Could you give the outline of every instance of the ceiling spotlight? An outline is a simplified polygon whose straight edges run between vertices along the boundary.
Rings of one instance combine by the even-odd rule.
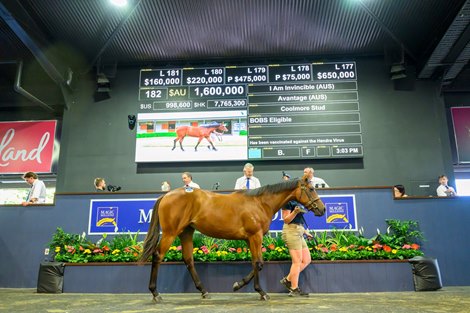
[[[397,64],[393,64],[390,69],[390,78],[391,80],[395,80],[405,78],[407,77],[405,64],[404,66],[404,64],[402,63]]]
[[[110,98],[110,94],[109,93],[111,89],[111,85],[109,80],[106,76],[106,75],[101,73],[97,75],[96,87],[94,95],[94,98],[95,102],[106,100]]]
[[[406,70],[404,64],[395,64],[391,66],[390,73],[394,73],[401,72]]]
[[[127,6],[128,2],[127,0],[109,0],[111,4],[116,5],[114,6],[122,7]]]
[[[109,92],[110,90],[110,82],[108,78],[103,74],[99,74],[97,78],[97,91],[100,92]]]

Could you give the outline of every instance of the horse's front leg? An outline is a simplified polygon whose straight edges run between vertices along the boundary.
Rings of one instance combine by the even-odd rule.
[[[179,236],[180,240],[181,240],[183,259],[196,287],[201,293],[202,298],[205,299],[211,298],[208,292],[203,285],[197,273],[194,265],[193,250],[193,237],[194,229],[188,226]]]
[[[243,277],[241,281],[238,281],[233,284],[233,291],[236,291],[247,285],[253,278],[254,276],[254,270],[252,270],[247,276]]]
[[[211,145],[213,150],[216,151],[217,151],[217,150],[214,145],[213,142],[209,136],[205,137],[206,139],[210,144]]]
[[[254,288],[261,296],[260,300],[268,300],[271,298],[266,293],[261,287],[259,277],[259,272],[263,269],[263,264],[262,251],[261,251],[263,235],[262,233],[259,233],[249,238],[249,243],[250,249],[252,256],[252,264],[254,275]]]
[[[260,300],[269,300],[270,297],[264,291],[260,286],[259,277],[259,272],[262,270],[263,266],[262,251],[261,253],[262,236],[264,236],[260,233],[253,236],[248,239],[249,246],[252,256],[252,271],[239,282],[235,282],[233,286],[234,291],[238,290],[243,287],[247,284],[254,278],[254,288],[261,296]]]

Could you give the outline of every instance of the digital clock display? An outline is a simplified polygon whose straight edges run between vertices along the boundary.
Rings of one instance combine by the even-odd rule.
[[[356,62],[310,62],[310,63],[168,68],[141,70],[139,82],[138,127],[136,143],[136,162],[156,162],[205,161],[322,158],[363,158],[362,136]]]

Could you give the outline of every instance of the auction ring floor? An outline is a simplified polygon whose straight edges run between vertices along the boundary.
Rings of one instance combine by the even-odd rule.
[[[267,301],[260,301],[258,293],[211,293],[211,299],[203,300],[198,293],[162,294],[163,302],[156,304],[152,302],[150,294],[86,294],[80,293],[44,294],[38,294],[35,289],[0,289],[0,312],[51,312],[55,313],[70,312],[89,312],[93,313],[118,312],[134,313],[141,312],[202,312],[206,313],[217,312],[249,312],[253,313],[274,312],[346,312],[350,313],[361,312],[404,312],[408,313],[419,312],[470,312],[470,286],[463,287],[446,287],[438,291],[420,292],[335,293],[312,294],[308,297],[288,297],[286,293],[278,293],[270,294],[271,299]]]

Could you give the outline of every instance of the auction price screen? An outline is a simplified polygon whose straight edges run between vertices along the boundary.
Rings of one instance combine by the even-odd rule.
[[[362,158],[363,154],[356,66],[356,62],[330,62],[324,63],[274,64],[266,65],[145,69],[140,70],[137,142],[136,147],[136,162],[208,161],[319,158]]]

